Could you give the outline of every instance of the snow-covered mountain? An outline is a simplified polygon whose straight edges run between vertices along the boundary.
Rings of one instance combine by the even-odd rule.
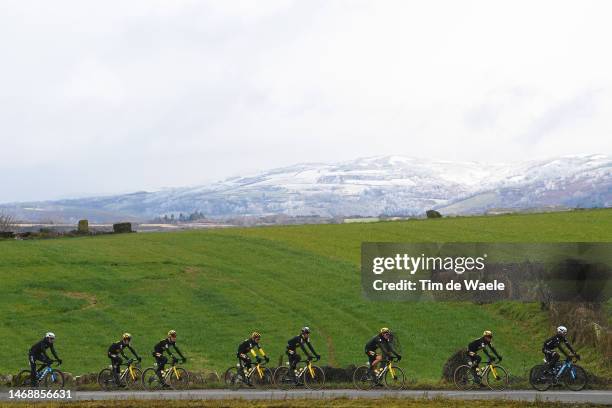
[[[43,202],[9,204],[1,205],[22,219],[37,220],[59,218],[72,221],[83,218],[101,222],[122,219],[144,220],[167,214],[187,214],[198,211],[211,218],[244,215],[260,216],[273,214],[334,216],[421,215],[428,209],[437,209],[444,214],[477,214],[494,208],[517,209],[552,207],[610,207],[612,203],[612,159],[605,155],[559,156],[546,160],[506,163],[453,162],[396,156],[362,158],[351,161],[331,164],[302,164],[275,169],[246,177],[238,177],[203,186],[102,197]]]

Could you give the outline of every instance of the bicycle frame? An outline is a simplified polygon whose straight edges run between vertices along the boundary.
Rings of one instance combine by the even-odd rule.
[[[261,367],[261,365],[262,364],[258,363],[245,373],[246,377],[249,378],[251,377],[254,372],[256,372],[260,379],[264,378],[264,371]]]
[[[132,362],[131,362],[127,365],[126,370],[125,368],[121,374],[120,379],[120,380],[124,380],[127,376],[129,374],[132,380],[133,381],[137,380],[137,377],[134,370],[134,366]]]
[[[39,382],[43,380],[47,375],[51,375],[52,380],[55,381],[54,371],[52,367],[49,365],[41,365],[41,366],[37,372],[37,381]]]
[[[491,371],[496,379],[500,378],[499,377],[499,375],[498,375],[495,367],[492,360],[491,360],[487,362],[486,366],[481,375],[481,377],[485,377],[483,376],[489,371]]]
[[[577,378],[576,377],[576,371],[573,367],[573,363],[571,358],[569,357],[568,357],[561,366],[559,370],[555,376],[556,379],[560,378],[563,373],[568,369],[570,370],[570,373],[573,379]]]

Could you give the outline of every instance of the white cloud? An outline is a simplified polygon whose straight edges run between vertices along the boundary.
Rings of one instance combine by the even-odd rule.
[[[450,159],[501,161],[574,153],[612,153],[612,56],[606,51],[612,28],[607,21],[612,5],[604,1],[515,1],[511,2],[465,1],[224,1],[128,1],[84,2],[4,1],[0,3],[0,146],[5,153],[0,164],[0,202],[7,201],[158,188],[164,186],[190,185],[250,171],[306,161],[336,161],[362,156],[394,153]]]

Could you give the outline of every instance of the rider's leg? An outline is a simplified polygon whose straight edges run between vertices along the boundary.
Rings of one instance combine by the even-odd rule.
[[[30,367],[30,374],[31,376],[30,383],[33,387],[37,385],[37,375],[36,364],[37,356],[33,355],[34,354],[29,354],[28,359]]]
[[[477,353],[469,352],[468,354],[469,360],[469,364],[471,367],[472,372],[477,383],[479,379],[479,375],[477,373],[477,369],[481,361],[481,357]]]
[[[165,368],[165,365],[168,361],[167,357],[166,357],[162,355],[160,356],[155,356],[155,357],[157,364],[157,368],[156,373],[161,384],[165,386],[165,381],[163,377],[162,373]]]
[[[300,356],[297,352],[293,351],[295,352],[290,352],[288,353],[289,357],[289,361],[290,365],[289,370],[289,376],[297,381],[295,377],[297,365],[301,360]]]
[[[556,351],[550,350],[545,350],[547,349],[543,350],[547,364],[547,369],[552,372],[556,364],[559,360],[560,356],[559,355]]]

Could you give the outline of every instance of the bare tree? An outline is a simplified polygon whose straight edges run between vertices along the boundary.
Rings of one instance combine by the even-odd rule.
[[[16,226],[15,220],[14,217],[7,213],[1,212],[0,213],[0,232],[10,232],[14,230]]]

